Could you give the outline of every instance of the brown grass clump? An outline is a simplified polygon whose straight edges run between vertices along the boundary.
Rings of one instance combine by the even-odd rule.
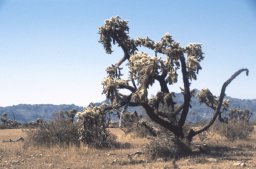
[[[31,145],[42,146],[60,145],[63,146],[71,144],[78,145],[79,145],[78,125],[62,119],[59,119],[46,123],[41,124],[37,129],[33,129],[27,130],[27,138],[26,145],[33,144]]]

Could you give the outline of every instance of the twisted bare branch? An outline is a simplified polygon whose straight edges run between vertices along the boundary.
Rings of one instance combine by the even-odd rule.
[[[207,130],[214,122],[218,116],[219,116],[223,101],[223,100],[225,96],[225,91],[227,86],[240,74],[245,71],[247,76],[248,76],[249,72],[249,70],[245,68],[246,69],[241,69],[237,71],[223,84],[220,95],[218,103],[218,105],[214,114],[212,118],[209,122],[208,124],[207,124],[201,129],[197,131],[193,131],[195,130],[191,129],[187,137],[188,140],[191,140],[194,136],[203,132]]]

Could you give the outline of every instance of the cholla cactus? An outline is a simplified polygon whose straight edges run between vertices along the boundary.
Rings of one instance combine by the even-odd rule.
[[[107,112],[109,108],[106,104],[101,104],[100,106],[96,106],[92,104],[89,105],[89,106],[85,108],[83,112],[78,112],[78,116],[80,120],[82,120],[81,126],[80,127],[78,131],[79,135],[79,140],[91,145],[98,147],[101,147],[110,146],[111,140],[112,142],[110,135],[107,130],[108,125],[108,121],[106,119]]]
[[[103,89],[103,94],[106,94],[106,97],[111,100],[111,104],[114,106],[118,106],[118,105],[121,101],[122,100],[122,96],[118,95],[120,94],[117,89],[118,88],[122,88],[128,86],[128,81],[126,80],[120,79],[116,79],[109,76],[103,79],[105,80],[102,81]]]
[[[196,74],[197,74],[200,69],[202,69],[200,65],[200,61],[204,59],[203,54],[200,44],[196,44],[190,43],[185,49],[185,51],[187,54],[188,55],[187,60],[187,65],[189,77],[192,81],[192,79],[196,80],[197,78]]]
[[[138,80],[139,83],[144,84],[142,83],[147,83],[152,85],[154,82],[154,76],[158,74],[159,73],[160,63],[159,58],[155,57],[151,57],[145,53],[141,52],[143,53],[137,53],[131,56],[129,60],[129,69],[130,71],[133,75],[134,79]],[[146,76],[150,77],[146,79],[145,76]]]
[[[221,112],[227,108],[229,104],[228,100],[224,100],[225,90],[229,83],[244,71],[248,74],[248,69],[240,69],[224,83],[219,97],[214,96],[208,89],[203,89],[198,95],[200,102],[210,106],[215,111],[212,119],[208,124],[198,131],[191,130],[186,136],[183,129],[190,107],[191,98],[193,94],[190,89],[191,82],[197,79],[199,72],[202,68],[200,63],[204,58],[201,44],[191,43],[187,47],[182,47],[179,43],[175,41],[169,33],[164,34],[159,41],[154,41],[148,37],[132,39],[129,35],[128,21],[123,20],[119,17],[113,17],[105,21],[104,25],[99,28],[100,39],[99,42],[102,43],[104,48],[108,54],[112,54],[112,45],[116,44],[123,50],[124,55],[117,63],[112,65],[106,69],[107,76],[102,82],[103,92],[109,100],[110,99],[112,108],[118,109],[127,106],[136,106],[141,105],[152,120],[173,133],[178,137],[190,140],[196,135],[206,130],[211,126],[218,116],[220,117]],[[172,85],[177,84],[178,80],[178,73],[182,76],[184,103],[180,105],[176,105],[174,91],[170,91]],[[160,88],[156,95],[149,98],[148,94],[151,85],[159,84]],[[123,79],[121,66],[127,60],[129,79]],[[155,56],[151,56],[147,53],[138,51],[138,47],[144,47],[155,52]],[[96,109],[88,109],[89,112],[94,112]],[[125,88],[128,92],[121,93]],[[160,58],[158,54],[162,54]]]
[[[199,100],[200,103],[204,103],[212,107],[216,108],[218,103],[217,97],[212,94],[209,89],[203,89],[199,92],[198,92],[197,96]]]
[[[115,65],[113,65],[111,66],[106,69],[107,74],[111,77],[116,78],[121,78],[122,74],[121,73],[122,68],[119,67]]]
[[[146,97],[148,97],[148,93],[146,89],[142,87],[139,89],[134,93],[133,92],[132,99],[131,100],[135,102],[146,102],[148,98]]]
[[[208,106],[215,110],[216,110],[219,102],[219,99],[215,96],[213,95],[209,89],[203,89],[197,93],[197,98],[198,98],[200,103],[204,103]],[[224,99],[222,105],[222,111],[225,110],[227,110],[229,106],[230,101],[228,100],[230,99]]]
[[[117,43],[121,46],[123,45],[126,46],[129,52],[133,52],[135,47],[134,44],[134,42],[129,38],[128,33],[129,32],[128,21],[123,20],[118,16],[114,17],[109,18],[111,19],[106,20],[103,26],[99,28],[100,39],[99,42],[102,43],[107,53],[111,54],[113,52],[111,48],[112,48],[111,42],[112,43],[114,44]]]
[[[119,79],[115,79],[109,76],[105,78],[104,78],[102,82],[103,90],[103,94],[105,94],[112,89],[118,88],[119,87],[128,85],[128,81],[127,80]]]
[[[177,70],[173,69],[171,69],[168,71],[168,75],[166,81],[170,84],[172,84],[177,83],[178,79],[178,77]]]
[[[232,120],[237,121],[241,120],[239,121],[244,121],[249,122],[249,121],[252,116],[252,112],[250,110],[246,109],[242,109],[234,108],[236,109],[231,109],[228,115],[229,115],[229,119]]]

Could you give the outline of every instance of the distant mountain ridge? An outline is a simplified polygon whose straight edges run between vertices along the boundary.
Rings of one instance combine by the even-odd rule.
[[[15,119],[20,122],[25,123],[23,122],[28,122],[36,120],[38,118],[40,118],[44,120],[50,120],[53,116],[53,114],[57,112],[75,109],[79,111],[82,111],[83,108],[79,106],[77,106],[73,104],[68,105],[66,104],[59,105],[47,104],[21,104],[17,105],[4,107],[0,107],[0,115],[3,113],[7,113],[9,119],[13,119],[15,114]]]
[[[8,115],[9,119],[13,119],[13,115],[15,115],[16,120],[20,122],[28,122],[36,120],[38,118],[40,118],[44,120],[49,120],[52,118],[54,113],[58,112],[63,111],[74,109],[81,111],[83,110],[83,107],[72,104],[68,105],[68,104],[57,105],[49,104],[20,104],[18,105],[4,107],[0,107],[0,115],[4,113],[4,112],[9,114]],[[190,112],[188,115],[188,121],[193,122],[201,121],[202,120],[206,120],[212,117],[212,114],[213,110],[203,104],[200,105],[197,99],[198,98],[192,97],[191,102],[192,109],[191,107]],[[248,109],[253,112],[253,115],[252,120],[256,121],[256,99],[241,99],[229,97],[225,97],[229,99],[230,99],[230,108],[237,108]],[[128,110],[131,111],[136,111],[141,114],[144,115],[145,113],[144,109],[141,107],[129,107]],[[180,93],[176,93],[175,101],[180,105],[183,101],[183,95]],[[100,103],[95,103],[98,104]]]

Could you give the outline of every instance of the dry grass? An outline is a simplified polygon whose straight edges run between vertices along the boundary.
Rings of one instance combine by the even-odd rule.
[[[141,151],[146,144],[149,143],[149,139],[145,138],[137,138],[132,135],[124,135],[124,132],[118,129],[111,129],[111,132],[117,136],[117,140],[122,143],[129,143],[132,147],[127,147],[115,149],[95,149],[84,146],[78,147],[70,145],[65,148],[54,146],[49,148],[37,147],[32,146],[24,148],[24,142],[0,142],[0,168],[35,169],[55,168],[60,169],[72,169],[81,168],[85,169],[90,168],[94,169],[101,168],[114,168],[129,169],[136,168],[140,169],[149,168],[157,168],[166,169],[170,168],[191,169],[201,169],[236,168],[244,168],[244,167],[234,165],[238,162],[243,163],[247,166],[245,168],[256,168],[256,129],[248,140],[230,142],[224,138],[212,133],[207,133],[206,145],[202,146],[203,143],[200,141],[199,137],[194,140],[194,145],[201,145],[199,146],[193,146],[193,154],[179,159],[174,159],[166,161],[159,159],[151,162],[147,162],[143,155],[136,155],[128,159],[129,154]],[[0,130],[0,140],[14,139],[23,135],[26,133],[18,129],[5,130]]]

